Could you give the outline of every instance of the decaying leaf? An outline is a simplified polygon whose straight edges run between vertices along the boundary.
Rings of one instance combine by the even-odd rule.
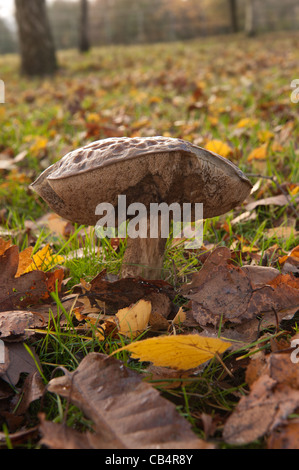
[[[105,272],[107,271],[101,271],[90,283],[90,289],[88,293],[89,297],[101,300],[108,307],[117,311],[122,308],[127,307],[141,299],[146,299],[147,296],[153,293],[163,293],[171,298],[175,297],[173,287],[168,283],[161,280],[152,280],[148,281],[141,278],[128,278],[118,279],[116,276],[112,277]]]
[[[294,418],[276,428],[271,432],[267,440],[267,449],[294,449],[299,450],[299,422],[298,418]]]
[[[45,299],[49,297],[49,292],[54,291],[57,286],[59,292],[63,277],[63,271],[60,269],[52,273],[46,273],[36,270],[21,275],[18,273],[19,261],[19,252],[17,246],[12,245],[0,255],[0,311],[6,311],[18,309],[22,309],[27,306],[35,303],[39,303],[41,299]]]
[[[189,423],[178,414],[173,404],[159,395],[158,391],[143,381],[139,374],[125,367],[122,362],[106,355],[95,353],[89,353],[82,361],[77,369],[71,373],[64,369],[65,375],[51,380],[47,387],[49,392],[56,393],[68,399],[81,409],[84,413],[94,424],[94,438],[97,443],[97,448],[158,449],[186,449],[213,448],[213,445],[199,439],[192,431]],[[59,444],[59,440],[54,441],[53,433],[58,433],[52,425],[50,432],[52,436],[44,437],[44,443],[55,448],[63,446],[63,439]],[[84,448],[92,448],[92,444],[83,437]],[[73,438],[72,442],[76,442]]]
[[[261,373],[257,374],[257,378],[251,383],[249,396],[243,396],[231,415],[226,422],[224,428],[223,437],[227,443],[240,445],[249,443],[271,432],[280,426],[286,424],[289,416],[299,405],[299,372],[298,365],[292,362],[289,353],[275,354],[272,353],[264,359]]]
[[[133,358],[151,362],[156,366],[167,367],[184,370],[192,369],[202,364],[211,359],[217,354],[221,354],[229,348],[230,343],[220,340],[222,339],[205,337],[194,334],[188,335],[160,336],[134,342],[116,351],[127,350],[131,352]]]
[[[4,364],[0,364],[0,377],[7,382],[13,385],[16,385],[19,379],[20,373],[33,373],[38,370],[36,364],[39,364],[40,370],[41,368],[38,358],[32,350],[31,351],[32,355],[28,352],[22,343],[11,343],[5,342],[5,347]]]
[[[36,315],[29,311],[25,311],[15,310],[16,311],[0,312],[0,339],[6,339],[12,341],[21,341],[25,339],[35,333],[29,329],[41,327],[44,322],[42,316]]]
[[[299,245],[293,249],[286,255],[282,257],[279,258],[279,263],[282,268],[282,272],[285,273],[293,272],[294,273],[299,273]]]
[[[184,296],[192,301],[192,312],[194,317],[200,325],[206,326],[207,324],[218,325],[221,321],[223,325],[227,321],[239,324],[255,319],[258,315],[269,316],[275,320],[274,310],[280,320],[290,313],[294,314],[299,305],[299,280],[289,274],[284,275],[280,274],[276,276],[272,268],[251,268],[247,267],[241,268],[232,264],[230,250],[224,247],[219,247],[212,252],[199,272],[194,274],[191,283],[185,285],[181,288],[181,292]]]

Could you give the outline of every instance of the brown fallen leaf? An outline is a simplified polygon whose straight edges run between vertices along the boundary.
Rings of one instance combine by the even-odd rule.
[[[33,439],[37,437],[38,435],[38,426],[35,426],[29,429],[23,429],[20,431],[14,433],[8,434],[4,432],[0,432],[0,443],[6,444],[7,443],[7,439],[9,439],[9,441],[15,445],[22,444],[28,442],[29,439]]]
[[[199,272],[193,274],[192,281],[181,288],[181,294],[192,301],[192,310],[193,316],[199,324],[205,326],[209,323],[216,326],[220,323],[230,322],[238,324],[255,319],[259,315],[267,316],[275,320],[274,310],[278,317],[279,321],[290,313],[294,314],[299,305],[299,280],[290,274],[274,276],[273,269],[257,269],[241,268],[232,264],[230,250],[224,247],[219,247],[212,252]]]
[[[86,297],[90,299],[90,304],[93,305],[100,300],[105,307],[105,312],[115,313],[120,309],[135,304],[138,300],[143,299],[153,300],[150,296],[153,294],[164,294],[159,299],[161,303],[165,304],[163,311],[169,310],[169,301],[165,302],[165,297],[174,298],[175,294],[173,287],[167,282],[158,280],[148,281],[141,278],[128,278],[118,279],[117,276],[109,274],[104,270],[95,277],[89,284],[89,288],[87,292],[83,285],[77,285],[74,292],[83,293]]]
[[[265,235],[269,238],[275,237],[275,238],[287,240],[292,237],[297,237],[299,233],[294,227],[290,226],[281,226],[279,227],[274,227],[265,231]]]
[[[2,238],[0,238],[0,255],[4,255],[3,254],[12,244],[10,240],[7,241]]]
[[[43,318],[39,315],[34,314],[30,311],[26,311],[14,310],[16,311],[0,312],[0,338],[12,341],[22,341],[35,334],[34,331],[30,331],[30,329],[43,327],[44,322]]]
[[[47,387],[49,392],[56,393],[66,398],[79,407],[94,424],[94,435],[97,442],[97,448],[106,448],[149,449],[194,449],[213,448],[214,446],[200,439],[192,432],[190,424],[181,416],[177,412],[173,404],[160,396],[159,392],[143,381],[139,374],[125,367],[122,362],[106,355],[95,353],[90,353],[82,361],[77,369],[73,373],[62,368],[66,375],[51,379]],[[85,442],[86,448],[91,447],[89,442]],[[52,442],[47,441],[49,446],[53,445],[53,435]],[[51,432],[58,432],[52,427]]]
[[[297,364],[291,362],[290,354],[285,353],[277,354],[271,353],[268,357],[264,358],[262,366],[262,372],[258,373],[256,381],[251,374],[252,382],[250,386],[250,392],[248,396],[242,397],[235,409],[226,422],[224,428],[223,437],[226,442],[231,444],[242,445],[249,443],[273,431],[279,426],[284,425],[287,421],[289,415],[294,412],[299,405],[299,370]]]
[[[189,371],[181,370],[176,370],[164,367],[156,366],[150,364],[145,373],[144,374],[145,379],[153,385],[164,390],[178,388],[186,385],[188,382],[186,379],[190,377],[198,369],[188,370]]]
[[[32,349],[31,350],[32,355],[28,352],[22,343],[10,343],[5,340],[5,351],[4,362],[2,365],[0,362],[0,377],[5,381],[13,385],[16,385],[19,379],[20,373],[33,373],[38,370],[36,364],[38,364],[41,371],[41,366],[37,357]]]
[[[46,421],[44,414],[40,413],[39,417],[40,419],[40,423],[39,430],[42,436],[40,444],[51,449],[105,449],[114,448],[122,449],[123,447],[121,442],[114,440],[112,436],[110,442],[101,435],[89,432],[88,431],[84,434],[63,424],[53,423],[55,422]]]
[[[36,270],[17,276],[19,263],[19,253],[17,245],[12,245],[4,251],[0,258],[0,311],[6,311],[24,308],[35,303],[40,303],[40,299],[48,299],[49,293],[56,290],[56,282],[59,292],[62,283],[63,275],[62,269],[46,273],[42,271]]]
[[[31,403],[41,398],[43,395],[45,388],[45,386],[40,375],[38,371],[36,371],[29,374],[26,378],[22,387],[20,391],[14,398],[14,402],[18,401],[17,402],[18,406],[15,412],[18,415],[23,415],[28,409]]]
[[[267,448],[270,449],[280,449],[278,450],[287,449],[294,449],[299,450],[299,420],[295,418],[290,420],[282,425],[274,429],[270,434],[267,440]]]
[[[293,249],[286,255],[278,259],[279,263],[282,268],[282,273],[288,273],[292,272],[298,274],[299,274],[299,245]]]
[[[265,206],[272,205],[281,206],[281,207],[289,204],[290,203],[290,199],[286,196],[284,194],[280,194],[280,195],[270,197],[257,200],[253,202],[249,203],[245,206],[245,210],[250,211],[254,209],[259,206]]]

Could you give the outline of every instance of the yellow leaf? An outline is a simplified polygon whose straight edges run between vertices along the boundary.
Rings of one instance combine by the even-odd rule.
[[[92,123],[99,123],[101,120],[101,118],[99,114],[95,113],[88,113],[87,118],[87,122]]]
[[[219,140],[210,140],[205,146],[205,148],[210,151],[222,156],[226,158],[226,157],[232,153],[232,151],[231,147],[224,142],[223,142]]]
[[[19,260],[18,269],[15,277],[19,277],[20,276],[24,273],[26,272],[27,268],[31,265],[32,261],[32,254],[33,248],[31,247],[26,248],[26,249],[19,253]]]
[[[148,101],[149,101],[150,104],[160,103],[162,100],[163,99],[159,96],[151,96]]]
[[[299,185],[297,186],[291,190],[290,194],[293,196],[297,195],[299,192]]]
[[[46,148],[48,143],[48,139],[45,137],[39,137],[41,136],[37,137],[36,138],[34,142],[31,146],[30,148],[30,152],[35,156],[37,156],[40,152]]]
[[[274,139],[274,133],[268,130],[262,130],[258,131],[257,135],[260,142],[265,143],[269,142],[273,137]]]
[[[11,241],[5,241],[4,239],[0,238],[0,256],[12,245]]]
[[[53,254],[51,249],[50,249],[49,245],[47,245],[44,247],[35,254],[32,257],[32,262],[24,272],[25,273],[35,270],[42,270],[46,271],[46,270],[50,269],[56,265],[64,262],[64,258],[61,256]]]
[[[117,350],[113,354],[122,350],[127,350],[131,352],[132,358],[136,358],[142,361],[148,361],[157,366],[166,367],[170,367],[174,369],[186,370],[194,368],[203,363],[213,358],[216,353],[222,354],[231,344],[220,339],[200,336],[195,334],[187,335],[162,336],[134,342],[124,347]]]
[[[262,160],[266,159],[267,151],[267,146],[265,145],[263,145],[252,150],[249,155],[247,160],[249,161],[257,159],[258,160]]]
[[[172,321],[173,324],[177,324],[178,325],[184,322],[186,318],[186,314],[184,310],[183,310],[181,306],[179,310]]]
[[[256,119],[248,118],[244,118],[240,120],[236,125],[237,128],[250,127],[252,127],[257,124],[257,120]]]
[[[119,333],[132,338],[136,337],[139,333],[143,331],[147,328],[151,312],[151,302],[143,300],[141,300],[132,306],[119,310],[116,315],[119,323]]]

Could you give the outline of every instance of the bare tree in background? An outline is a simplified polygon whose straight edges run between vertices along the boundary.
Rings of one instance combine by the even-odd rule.
[[[251,37],[255,36],[256,32],[256,20],[257,20],[256,16],[257,14],[256,9],[255,0],[246,0],[245,9],[245,32],[247,36]]]
[[[34,76],[52,75],[56,71],[57,67],[55,48],[50,26],[48,19],[45,0],[15,0],[16,10],[16,17],[18,25],[22,72],[27,75]]]
[[[89,51],[90,47],[89,39],[88,34],[88,0],[80,0],[80,15],[79,36],[79,48],[80,52],[84,53]]]
[[[229,0],[229,8],[230,12],[231,24],[232,31],[233,33],[237,33],[239,28],[238,27],[238,17],[237,4],[237,0]]]

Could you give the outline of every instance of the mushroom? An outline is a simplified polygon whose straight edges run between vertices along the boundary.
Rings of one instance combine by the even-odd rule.
[[[146,223],[145,238],[128,237],[122,268],[122,277],[139,276],[148,279],[161,279],[166,239],[161,232],[161,214],[157,214],[154,222],[158,228],[157,238],[151,237],[150,229],[154,223],[149,214],[153,203],[165,203],[169,206],[173,203],[178,203],[182,208],[184,203],[203,203],[203,218],[211,218],[227,212],[243,201],[250,192],[252,185],[240,169],[227,159],[181,139],[158,136],[156,137],[129,137],[110,138],[97,141],[70,152],[43,172],[31,186],[48,204],[60,216],[73,222],[86,225],[96,225],[99,218],[96,208],[101,203],[110,203],[116,211],[116,220],[123,216],[118,209],[119,196],[125,196],[127,207],[136,202],[143,204],[146,208],[146,220],[139,220]],[[196,217],[192,207],[192,220]]]

